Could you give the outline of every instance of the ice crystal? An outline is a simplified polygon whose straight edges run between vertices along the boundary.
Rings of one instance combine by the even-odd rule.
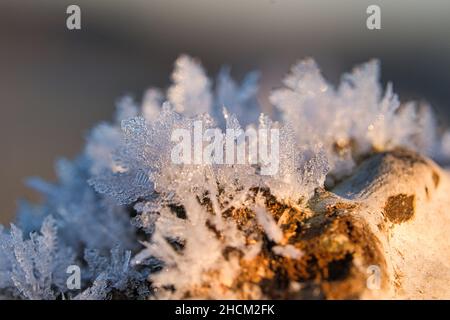
[[[84,259],[88,265],[88,271],[87,273],[88,279],[94,279],[93,284],[81,293],[73,298],[77,300],[97,300],[109,298],[116,292],[120,292],[123,298],[135,298],[135,291],[143,295],[148,294],[148,288],[145,283],[145,275],[134,270],[131,265],[131,251],[122,251],[118,245],[110,251],[110,257],[102,256],[98,250],[94,249],[86,249]]]
[[[134,246],[133,239],[133,231],[128,219],[124,208],[116,205],[112,200],[97,194],[87,184],[88,175],[87,160],[83,157],[71,162],[65,159],[57,162],[57,171],[59,180],[59,184],[51,184],[35,178],[29,180],[29,185],[45,196],[45,201],[43,205],[35,207],[31,211],[29,206],[20,210],[18,217],[18,224],[27,232],[35,231],[40,221],[50,214],[57,220],[60,240],[75,250],[87,248],[110,249],[117,243],[129,248]]]
[[[397,96],[393,92],[392,84],[388,84],[384,94],[380,86],[379,79],[379,63],[373,60],[354,69],[352,73],[344,74],[339,87],[335,88],[323,78],[314,60],[306,59],[293,66],[291,72],[284,80],[285,88],[275,90],[270,97],[272,103],[281,111],[283,118],[286,122],[295,124],[297,138],[302,144],[321,143],[326,151],[334,175],[339,176],[346,175],[351,171],[359,157],[373,151],[389,150],[398,147],[406,147],[426,154],[432,157],[439,157],[441,147],[435,144],[439,141],[436,137],[436,127],[432,119],[431,109],[426,107],[419,108],[415,103],[400,104]]]
[[[282,241],[283,237],[283,233],[282,231],[276,223],[273,218],[271,214],[267,212],[265,208],[261,206],[257,206],[255,209],[257,222],[262,226],[269,239],[273,241],[278,243]]]
[[[40,230],[40,234],[32,233],[29,235],[29,239],[25,239],[22,231],[12,224],[10,231],[0,230],[0,288],[4,289],[11,295],[28,299],[55,299],[67,290],[66,283],[66,269],[73,261],[74,255],[70,249],[57,242],[57,230],[55,220],[49,216],[43,222]]]
[[[41,205],[32,205],[25,201],[21,201],[16,226],[0,230],[0,293],[4,296],[32,299],[187,298],[193,297],[224,298],[242,297],[235,289],[242,277],[242,267],[264,255],[278,256],[284,259],[299,259],[303,252],[286,241],[285,231],[273,213],[273,206],[288,206],[297,210],[308,210],[308,202],[318,188],[323,188],[326,179],[332,183],[351,173],[360,160],[371,153],[402,147],[415,150],[447,165],[450,158],[450,132],[439,132],[430,106],[411,102],[401,104],[389,83],[383,93],[379,83],[379,67],[377,61],[372,61],[343,76],[341,83],[336,89],[323,78],[315,62],[309,58],[296,64],[284,81],[284,87],[273,92],[269,98],[282,115],[280,122],[261,113],[257,98],[259,73],[249,73],[240,84],[231,78],[229,67],[222,68],[214,84],[198,61],[187,56],[182,56],[176,61],[171,84],[167,91],[151,88],[146,92],[140,106],[130,95],[118,100],[114,121],[101,123],[89,133],[83,153],[73,161],[63,160],[57,161],[58,182],[50,183],[34,178],[28,184],[41,193],[45,199]],[[269,175],[263,174],[270,164],[267,158],[248,159],[246,163],[204,161],[224,154],[230,147],[235,151],[243,144],[246,150],[259,149],[260,144],[246,136],[246,130],[274,130],[280,142],[276,159],[277,170]],[[194,134],[198,122],[213,135],[199,142],[202,148],[212,141],[217,142],[213,152],[199,157],[197,146],[191,146],[188,152],[194,159],[194,163],[175,163],[172,157],[178,141],[173,141],[172,133],[179,128]],[[74,263],[81,266],[82,278],[80,290],[68,290],[66,286],[66,267]],[[245,296],[259,299],[264,295],[254,287]],[[228,131],[236,134],[227,140]],[[268,141],[274,137],[262,136]]]
[[[173,105],[176,111],[191,116],[198,114],[211,112],[210,111],[212,104],[212,96],[210,91],[211,85],[210,81],[201,66],[188,56],[182,56],[175,62],[175,70],[172,75],[172,79],[174,83],[169,89],[167,95],[169,100]]]
[[[222,110],[222,108],[226,108],[229,113],[236,115],[237,119],[239,119],[242,125],[246,126],[257,121],[261,111],[257,98],[258,88],[258,84],[260,76],[259,72],[249,72],[243,80],[240,86],[231,78],[229,67],[223,67],[217,78],[215,110],[216,110],[216,120],[217,118],[223,128],[223,123],[221,114],[217,114],[217,111]]]
[[[161,210],[155,224],[155,231],[150,242],[144,243],[146,247],[135,259],[135,264],[139,264],[148,257],[156,257],[165,263],[162,271],[150,275],[150,279],[153,285],[158,288],[157,297],[162,298],[183,298],[196,286],[201,286],[207,284],[211,287],[209,298],[231,297],[233,293],[224,291],[223,285],[231,285],[239,270],[239,264],[236,257],[224,258],[223,253],[224,246],[240,250],[249,258],[255,255],[258,250],[258,243],[246,244],[244,235],[230,219],[225,219],[219,214],[214,215],[206,211],[195,198],[191,196],[183,201],[183,206],[186,211],[187,217],[179,217],[168,209]],[[222,240],[217,237],[217,233],[222,234]],[[176,288],[175,292],[169,289],[171,287]]]

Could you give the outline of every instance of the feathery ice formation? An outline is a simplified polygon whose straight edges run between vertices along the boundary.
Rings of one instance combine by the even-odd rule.
[[[432,160],[445,166],[450,160],[450,132],[439,130],[430,106],[413,102],[400,103],[390,83],[384,92],[379,83],[379,67],[376,61],[369,62],[344,75],[337,89],[324,79],[314,61],[309,59],[297,63],[283,82],[284,86],[271,93],[270,100],[275,108],[273,119],[261,113],[257,98],[259,74],[252,71],[238,84],[231,78],[229,67],[222,68],[214,85],[197,61],[182,55],[176,62],[171,85],[166,92],[152,88],[147,91],[140,106],[129,96],[119,100],[114,121],[100,124],[91,131],[82,154],[75,161],[61,160],[57,162],[58,183],[48,183],[34,177],[28,184],[44,196],[44,202],[36,206],[22,201],[15,224],[8,229],[0,228],[0,297],[27,299],[66,299],[265,298],[351,298],[450,297],[450,255],[445,245],[449,240],[450,219],[445,211],[449,204],[446,195],[450,187],[449,175]],[[205,128],[244,130],[248,128],[277,128],[280,133],[279,171],[273,176],[260,175],[262,164],[208,164],[182,165],[171,162],[172,132],[176,129],[192,130],[195,121],[202,121]],[[81,267],[81,289],[69,290],[66,284],[70,264]]]

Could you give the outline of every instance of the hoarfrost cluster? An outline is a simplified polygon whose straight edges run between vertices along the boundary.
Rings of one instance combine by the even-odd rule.
[[[155,88],[149,89],[140,104],[128,96],[119,100],[114,121],[100,124],[90,132],[84,152],[74,161],[59,160],[57,164],[58,182],[53,184],[33,177],[28,184],[43,195],[45,200],[40,206],[21,202],[16,223],[8,229],[0,228],[0,292],[4,297],[30,299],[188,298],[193,297],[218,298],[263,297],[257,286],[235,289],[241,278],[241,269],[263,253],[291,259],[302,257],[302,251],[287,243],[285,233],[269,208],[269,203],[289,205],[301,210],[307,206],[316,189],[330,186],[351,173],[360,160],[371,153],[398,148],[412,149],[445,164],[450,158],[450,133],[437,130],[436,120],[429,106],[412,102],[401,104],[389,83],[383,93],[379,80],[379,67],[376,61],[369,62],[344,75],[339,86],[335,88],[323,78],[315,62],[310,58],[297,63],[283,82],[284,86],[270,93],[270,101],[276,109],[272,117],[262,114],[257,100],[259,73],[251,71],[240,84],[232,80],[228,66],[221,70],[214,84],[197,61],[187,56],[181,56],[176,62],[171,85],[166,92]],[[234,129],[241,133],[246,128],[278,128],[280,133],[279,170],[274,176],[260,175],[262,164],[174,164],[170,158],[175,142],[170,139],[173,131],[180,128],[192,130],[194,121],[202,121],[204,128]],[[66,270],[69,265],[81,266],[81,290],[69,290],[66,284],[67,276]]]

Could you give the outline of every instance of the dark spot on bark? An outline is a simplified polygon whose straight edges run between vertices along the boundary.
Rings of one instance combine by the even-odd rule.
[[[352,254],[348,253],[347,253],[343,259],[335,260],[331,261],[328,265],[328,275],[327,280],[331,281],[342,280],[347,278],[350,272],[352,265],[353,258]]]
[[[385,205],[383,213],[387,219],[393,223],[401,223],[406,221],[412,218],[414,214],[414,204],[415,196],[413,195],[400,194],[389,197]]]
[[[182,252],[184,249],[186,244],[185,240],[179,239],[170,238],[166,238],[167,241],[170,246],[177,252]]]
[[[169,204],[168,206],[172,213],[173,212],[178,218],[182,219],[186,219],[187,218],[186,211],[184,207],[184,206],[172,204]]]
[[[384,231],[384,224],[383,223],[379,223],[377,226],[380,231]]]
[[[434,171],[433,170],[432,177],[434,184],[435,188],[437,188],[439,184],[440,180],[439,174]]]

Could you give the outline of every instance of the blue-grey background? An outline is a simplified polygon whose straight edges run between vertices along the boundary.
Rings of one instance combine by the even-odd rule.
[[[314,57],[321,66],[324,73],[331,81],[336,82],[341,72],[349,70],[354,64],[376,57],[382,61],[382,82],[393,81],[395,90],[402,100],[417,98],[429,101],[436,109],[442,122],[448,122],[450,115],[450,0],[419,1],[415,0],[376,1],[356,0],[74,0],[0,0],[0,223],[12,220],[18,197],[35,198],[34,194],[25,188],[23,182],[26,177],[38,175],[50,180],[54,178],[53,162],[58,156],[74,157],[82,148],[87,131],[98,121],[111,119],[116,98],[126,93],[134,93],[138,99],[149,85],[167,86],[173,62],[180,53],[187,53],[199,58],[208,70],[209,75],[214,76],[222,63],[232,64],[234,75],[239,78],[249,69],[260,68],[263,73],[261,100],[267,109],[267,94],[271,88],[278,86],[283,75],[296,60],[308,56]],[[82,9],[82,31],[70,31],[66,29],[66,6],[77,3]],[[370,31],[365,28],[366,9],[369,4],[378,4],[381,8],[382,30]]]

